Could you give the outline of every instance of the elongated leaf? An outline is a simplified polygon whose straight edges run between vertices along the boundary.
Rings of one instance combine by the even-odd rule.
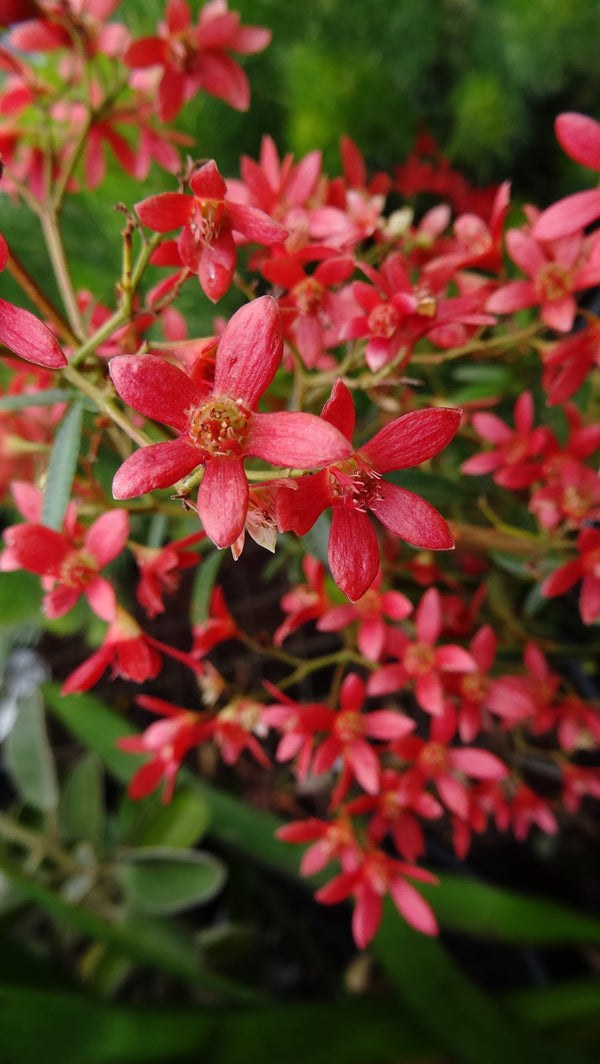
[[[66,389],[49,389],[39,392],[5,396],[0,399],[0,412],[12,412],[33,407],[49,406],[61,402],[67,402],[78,397],[79,393]]]
[[[162,805],[136,841],[139,846],[161,846],[181,848],[194,847],[209,829],[211,818],[210,806],[205,797],[194,789],[179,790],[168,805]]]
[[[61,830],[64,838],[69,842],[88,840],[97,848],[102,840],[104,825],[104,813],[102,767],[98,756],[93,753],[85,755],[74,765],[65,782],[61,796],[60,813]]]
[[[80,445],[83,413],[83,402],[76,400],[66,413],[57,431],[49,462],[42,517],[43,523],[56,530],[60,530],[70,495],[78,458]]]
[[[2,1026],[2,1051],[17,1064],[41,1064],[40,1046],[44,1046],[43,1064],[162,1064],[166,1061],[219,1064],[251,1064],[270,1059],[296,1064],[380,1064],[430,1059],[431,1039],[419,1032],[395,1003],[364,1000],[293,1004],[251,1010],[224,1010],[140,1009],[97,1002],[76,993],[49,992],[25,986],[0,986],[0,1022]]]
[[[462,876],[442,875],[439,888],[424,884],[418,887],[433,907],[442,925],[467,934],[494,938],[517,945],[553,946],[578,943],[584,945],[600,943],[600,920],[539,896],[529,896],[498,888]]]
[[[542,1064],[592,1064],[592,1059],[542,1038],[504,1012],[462,972],[439,940],[421,935],[408,926],[389,901],[385,904],[384,919],[374,942],[374,951],[398,991],[401,1000],[435,1040],[440,1048],[462,1064]]]
[[[211,595],[221,566],[224,560],[225,552],[216,548],[203,559],[197,571],[193,584],[190,607],[190,624],[197,624],[205,623],[208,618]]]
[[[56,809],[58,802],[58,788],[53,757],[46,730],[42,698],[39,690],[34,690],[30,695],[18,699],[16,719],[5,741],[5,757],[6,765],[15,786],[22,800],[36,808],[46,812]]]
[[[128,904],[133,910],[158,915],[173,914],[212,900],[222,888],[226,877],[225,867],[217,858],[208,853],[171,848],[162,846],[120,852],[114,867],[115,874],[124,890]]]
[[[600,979],[577,979],[569,982],[547,986],[527,988],[502,994],[503,1005],[522,1019],[542,1028],[557,1029],[557,1034],[564,1024],[573,1023],[582,1024],[589,1020],[596,1024],[600,1039]]]

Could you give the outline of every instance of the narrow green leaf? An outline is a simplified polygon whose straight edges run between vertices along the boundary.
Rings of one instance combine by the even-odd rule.
[[[98,848],[102,840],[104,829],[104,810],[102,768],[100,760],[95,753],[85,754],[73,767],[63,785],[60,806],[60,823],[63,836],[67,842],[87,840]]]
[[[136,841],[138,846],[162,846],[184,848],[195,846],[205,834],[210,825],[211,817],[210,806],[205,797],[195,790],[188,789],[177,791],[168,805],[162,805]]]
[[[435,1040],[440,1048],[462,1064],[542,1064],[593,1064],[589,1058],[547,1041],[517,1021],[500,1007],[462,972],[439,940],[422,935],[408,926],[388,899],[384,907],[384,918],[373,945],[374,951],[396,988],[401,1000]]]
[[[504,1006],[522,1019],[542,1028],[557,1029],[558,1034],[564,1024],[574,1023],[595,1022],[600,1032],[600,980],[591,978],[574,980],[549,986],[527,988],[503,993],[502,998]]]
[[[32,407],[40,407],[53,405],[60,402],[68,402],[77,398],[80,393],[67,389],[48,389],[40,392],[5,396],[0,399],[0,412],[13,412]]]
[[[43,523],[56,530],[60,530],[70,495],[78,459],[82,429],[83,409],[83,402],[77,399],[67,411],[57,431],[49,462],[42,517]]]
[[[47,812],[56,809],[58,802],[58,787],[53,757],[46,730],[41,692],[36,689],[30,695],[18,699],[18,712],[14,723],[5,741],[4,749],[6,767],[22,800],[37,809]]]
[[[190,624],[197,624],[205,623],[208,618],[209,612],[210,600],[219,570],[224,560],[226,551],[216,549],[204,557],[198,568],[193,585],[190,606]]]
[[[432,1059],[431,1038],[419,1032],[398,1007],[398,1003],[363,999],[313,1003],[285,1004],[277,1007],[245,1009],[144,1009],[95,1001],[76,993],[44,991],[26,986],[0,986],[0,1024],[2,1028],[2,1051],[19,1064],[40,1064],[40,1046],[44,1046],[43,1064],[161,1064],[165,1061],[208,1061],[212,1064],[247,1064],[274,1058],[289,1064],[394,1064]]]
[[[564,944],[600,945],[600,920],[541,897],[530,897],[459,876],[443,875],[439,886],[419,885],[419,889],[434,908],[437,916],[442,925],[455,931],[487,938],[491,937],[515,945],[555,946]]]
[[[156,915],[173,914],[212,900],[222,888],[226,877],[225,867],[216,857],[204,852],[177,849],[162,846],[119,852],[114,868],[114,872],[124,891],[127,903],[133,910]]]

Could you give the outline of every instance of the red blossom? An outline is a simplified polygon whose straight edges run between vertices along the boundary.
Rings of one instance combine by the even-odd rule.
[[[541,594],[545,597],[552,597],[563,594],[581,580],[581,588],[579,602],[580,613],[583,623],[587,625],[592,624],[600,615],[600,531],[593,528],[583,528],[579,534],[576,541],[579,557],[559,567],[544,582],[541,588]]]
[[[178,192],[168,192],[153,196],[136,204],[136,211],[143,224],[157,232],[164,232],[183,227],[177,246],[181,262],[193,273],[197,274],[203,290],[214,303],[229,290],[237,262],[237,251],[233,233],[240,234],[255,243],[271,245],[281,243],[287,234],[286,229],[259,209],[235,203],[227,198],[227,187],[213,159],[191,174],[190,182],[191,196]]]
[[[537,240],[553,241],[570,235],[579,231],[600,217],[600,189],[592,189],[571,195],[552,205],[538,217],[533,232]],[[566,153],[580,164],[600,172],[600,123],[585,115],[574,112],[567,112],[558,116],[555,123],[556,136]]]
[[[282,488],[276,497],[275,512],[280,531],[293,531],[298,535],[305,535],[326,507],[333,507],[329,549],[329,564],[334,580],[351,601],[357,601],[370,588],[379,568],[379,549],[376,534],[365,512],[370,509],[390,532],[417,546],[435,549],[451,549],[454,544],[449,528],[437,510],[422,498],[382,478],[385,473],[418,465],[434,456],[451,440],[457,430],[461,415],[459,409],[439,408],[408,413],[387,424],[368,442],[342,462],[330,465],[319,473],[295,480],[292,488]],[[335,425],[351,441],[355,417],[352,398],[346,385],[338,378],[323,412],[323,419]]]
[[[436,935],[438,930],[436,921],[430,906],[409,881],[407,877],[430,883],[438,883],[437,878],[419,867],[395,860],[378,849],[364,852],[356,870],[343,872],[317,891],[315,896],[322,904],[335,904],[352,895],[356,898],[352,921],[353,936],[358,947],[363,950],[373,938],[381,922],[383,897],[389,893],[398,911],[410,925],[425,934]]]
[[[179,434],[177,439],[140,449],[127,459],[113,479],[114,498],[130,498],[160,487],[169,487],[201,465],[206,466],[198,497],[198,512],[207,535],[220,547],[231,546],[242,533],[248,509],[249,488],[242,460],[248,455],[296,468],[311,468],[346,456],[352,449],[343,436],[331,425],[313,415],[293,412],[256,413],[257,401],[270,384],[280,364],[283,350],[278,308],[270,297],[262,297],[241,308],[228,322],[217,349],[213,389],[195,384],[182,370],[158,356],[118,356],[110,362],[110,373],[120,396],[140,413],[173,427]]]
[[[103,514],[89,527],[82,541],[38,523],[15,525],[5,531],[4,538],[14,563],[41,576],[46,592],[43,602],[44,613],[51,618],[61,617],[73,608],[83,592],[95,614],[107,621],[114,620],[117,606],[113,587],[100,575],[100,570],[119,555],[125,547],[129,532],[129,517],[125,510],[112,510]]]
[[[166,23],[159,25],[159,37],[147,37],[134,41],[125,54],[124,59],[132,68],[158,66],[163,70],[158,90],[158,114],[163,122],[170,122],[176,117],[182,106],[200,90],[223,100],[236,110],[247,111],[250,103],[250,87],[244,72],[228,53],[253,54],[261,51],[271,42],[270,30],[254,26],[241,26],[239,14],[229,11],[226,0],[211,0],[202,7],[196,26],[192,24],[190,8],[184,0],[168,0],[166,11]]]

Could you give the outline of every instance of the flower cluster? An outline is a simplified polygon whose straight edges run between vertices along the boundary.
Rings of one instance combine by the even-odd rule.
[[[142,685],[160,677],[166,657],[187,669],[196,701],[190,709],[149,693],[134,700],[158,719],[119,745],[147,759],[132,776],[129,794],[140,799],[161,786],[165,801],[172,796],[180,766],[192,749],[211,743],[230,767],[249,754],[257,772],[285,765],[299,817],[278,832],[288,842],[308,844],[300,865],[306,875],[337,867],[316,897],[326,905],[354,897],[353,934],[362,949],[375,935],[387,893],[405,919],[425,934],[436,933],[436,919],[416,884],[437,881],[421,864],[431,833],[449,840],[460,859],[490,824],[523,840],[533,828],[551,833],[586,800],[600,798],[600,771],[582,756],[600,747],[599,697],[564,667],[574,641],[584,666],[594,661],[593,631],[600,614],[600,425],[595,404],[600,363],[600,317],[580,309],[581,294],[600,285],[600,236],[586,228],[600,217],[600,191],[592,188],[541,210],[515,204],[509,229],[510,185],[476,191],[425,137],[395,174],[370,174],[359,149],[347,136],[341,143],[341,174],[327,175],[317,150],[296,161],[265,135],[257,159],[242,156],[238,176],[224,177],[215,160],[180,159],[188,140],[168,124],[202,91],[242,111],[249,107],[248,79],[235,58],[265,49],[270,31],[243,24],[224,0],[209,0],[194,23],[185,0],[170,0],[154,35],[138,39],[112,17],[119,0],[41,0],[19,5],[0,49],[0,144],[4,165],[1,191],[39,217],[61,297],[57,306],[0,235],[0,271],[7,268],[36,312],[1,299],[0,493],[17,513],[4,534],[1,571],[27,570],[41,578],[43,617],[53,622],[86,603],[94,616],[95,651],[63,679],[63,694],[88,690],[106,674]],[[60,226],[65,202],[71,193],[103,184],[108,151],[132,179],[146,179],[152,160],[170,174],[171,190],[141,197],[125,215],[122,271],[113,307],[72,282]],[[249,630],[216,577],[222,549],[242,567],[260,555],[245,550],[246,534],[260,547],[281,555],[273,568],[281,612],[258,633]],[[584,115],[562,114],[556,122],[559,143],[578,163],[600,171],[600,125]],[[184,289],[212,305],[233,291],[242,305],[207,336],[190,336],[179,297]],[[148,623],[186,599],[197,569],[187,648],[157,640]],[[243,682],[222,647],[231,643],[261,663],[261,684]],[[419,194],[434,194],[440,202],[420,213]],[[387,210],[389,191],[403,198],[402,210]]]

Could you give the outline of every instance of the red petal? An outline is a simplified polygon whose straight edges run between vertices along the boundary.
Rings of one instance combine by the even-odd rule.
[[[38,575],[55,574],[66,557],[72,551],[72,547],[67,538],[58,532],[40,524],[12,526],[6,530],[4,537],[6,545],[10,548],[15,558],[21,567]]]
[[[315,415],[298,412],[282,412],[254,415],[246,442],[247,453],[277,465],[300,469],[309,469],[342,460],[352,455],[352,447],[341,433],[332,425]]]
[[[296,486],[295,490],[283,487],[278,491],[274,506],[275,518],[279,532],[293,531],[297,535],[304,536],[314,524],[323,511],[331,505],[331,497],[326,474],[322,472],[293,481]]]
[[[207,463],[198,498],[198,511],[204,530],[211,540],[220,548],[230,547],[243,531],[247,513],[249,492],[248,483],[241,458],[213,457]]]
[[[555,125],[556,136],[564,151],[580,164],[600,172],[600,124],[589,116],[575,112],[567,112],[561,114],[556,118]]]
[[[369,506],[382,523],[392,532],[414,546],[429,549],[453,549],[454,542],[447,523],[435,508],[425,500],[411,492],[398,486],[381,480],[377,485],[381,498]]]
[[[237,262],[237,250],[230,228],[224,228],[219,235],[210,244],[196,245],[191,248],[193,257],[197,262],[197,269],[199,281],[202,289],[212,302],[216,302],[224,296],[231,286]],[[192,264],[186,253],[187,238],[190,230],[185,229],[179,246],[183,261],[192,269]]]
[[[145,416],[184,432],[188,426],[188,410],[203,403],[203,395],[183,371],[160,356],[152,355],[122,355],[111,359],[109,370],[119,396],[130,406]]]
[[[373,938],[381,922],[382,910],[382,898],[366,883],[359,892],[352,918],[352,930],[354,939],[359,949],[364,949]]]
[[[436,935],[439,929],[433,912],[430,906],[414,887],[405,880],[397,878],[390,885],[390,893],[399,912],[410,925],[423,934]]]
[[[102,577],[97,577],[84,589],[86,597],[91,609],[100,617],[105,621],[111,622],[115,619],[117,603],[114,590],[107,580]]]
[[[331,396],[324,406],[321,417],[333,425],[351,442],[355,424],[355,412],[353,399],[350,391],[341,379],[337,378],[333,384]]]
[[[504,779],[509,773],[507,766],[496,756],[487,751],[475,748],[449,749],[449,761],[453,768],[475,779],[496,780]]]
[[[580,596],[580,611],[582,619],[585,624],[592,624],[600,615],[600,578],[593,576],[586,576],[583,581]]]
[[[375,532],[366,514],[343,506],[334,506],[332,514],[332,522],[329,543],[329,565],[335,582],[351,601],[357,601],[368,590],[376,576],[379,566],[379,548]]]
[[[561,200],[550,207],[541,214],[533,229],[534,236],[538,239],[546,241],[552,241],[574,233],[583,228],[600,216],[600,188],[576,193]]]
[[[195,196],[199,199],[210,199],[220,201],[224,201],[227,191],[227,186],[214,160],[210,160],[205,164],[193,172],[190,179],[190,187]]]
[[[262,245],[274,245],[282,243],[290,232],[282,225],[257,208],[240,205],[227,201],[227,212],[233,229],[237,232],[241,233],[249,240]]]
[[[433,408],[406,414],[385,426],[358,452],[380,473],[416,466],[431,458],[444,448],[454,436],[458,428],[462,413],[461,409],[445,408]]]
[[[165,192],[147,199],[136,204],[135,209],[142,224],[157,232],[167,232],[187,224],[194,204],[193,198],[182,193],[172,192]]]
[[[530,307],[540,302],[539,296],[533,283],[529,281],[514,281],[507,284],[495,292],[487,301],[484,310],[497,314],[506,314]]]
[[[16,354],[28,361],[49,368],[61,368],[67,365],[67,360],[56,338],[49,328],[30,312],[0,299],[0,341]]]
[[[268,296],[263,296],[240,308],[228,322],[218,345],[216,357],[214,390],[217,395],[223,394],[242,399],[252,408],[272,381],[280,364],[283,352],[283,341],[279,310],[275,300]]]
[[[113,482],[113,498],[120,500],[142,495],[157,488],[164,488],[173,485],[181,478],[192,472],[199,464],[199,452],[184,437],[176,440],[155,444],[142,448],[128,457],[115,475]]]
[[[98,567],[102,568],[119,555],[126,545],[129,533],[129,516],[127,511],[118,509],[102,514],[90,527],[85,537],[84,549],[92,554],[98,563]]]

